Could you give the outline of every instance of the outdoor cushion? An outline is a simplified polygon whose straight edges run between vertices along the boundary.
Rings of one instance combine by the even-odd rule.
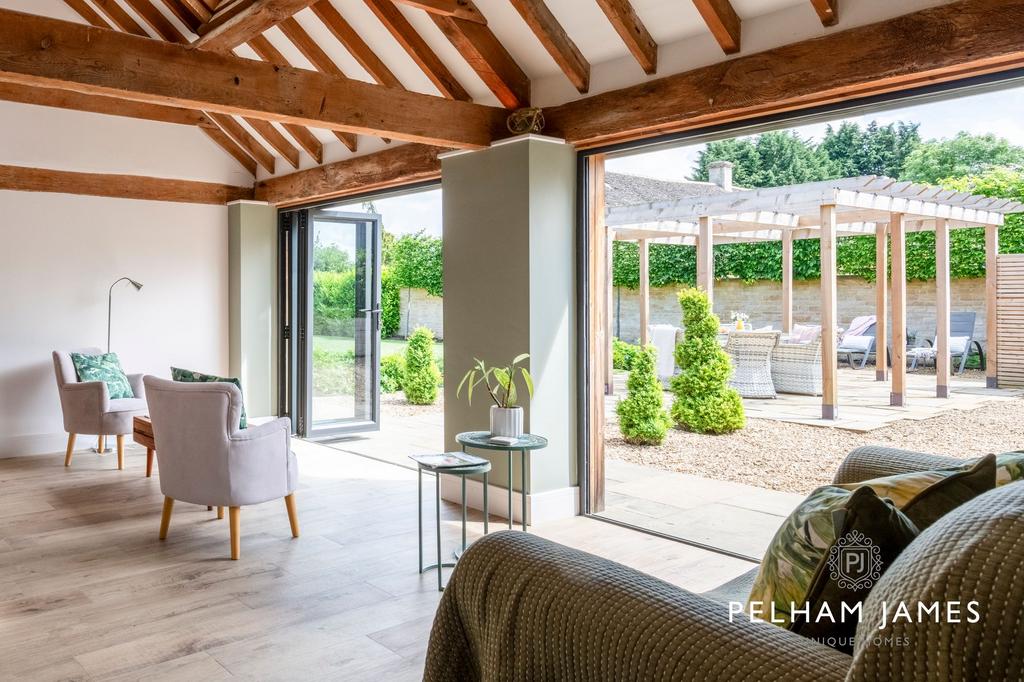
[[[906,473],[877,478],[861,482],[836,486],[849,490],[864,486],[871,487],[878,496],[889,499],[923,531],[948,512],[979,495],[995,488],[997,463],[995,455],[987,455],[962,467]]]
[[[791,342],[798,343],[809,343],[814,341],[820,333],[820,326],[816,325],[805,325],[797,324],[793,326],[791,336]]]
[[[123,370],[116,353],[109,353],[97,355],[92,355],[77,353],[70,353],[71,359],[80,382],[102,381],[107,385],[108,395],[111,400],[135,397],[127,376]]]
[[[851,652],[858,619],[847,610],[856,607],[867,595],[874,582],[918,534],[918,528],[889,500],[880,498],[871,487],[863,486],[852,491],[840,486],[824,486],[817,489],[794,510],[776,533],[763,559],[747,605],[750,614],[847,653]],[[864,561],[855,573],[843,567],[843,552],[859,552]],[[826,610],[833,618],[822,617]]]
[[[182,382],[224,382],[234,384],[241,392],[242,388],[238,379],[205,374],[200,372],[173,367],[171,367],[172,380]],[[247,429],[247,419],[244,404],[243,402],[241,408],[239,429]]]
[[[869,351],[874,340],[873,336],[857,336],[848,334],[844,336],[839,346],[838,350],[850,350],[860,352],[864,352]]]

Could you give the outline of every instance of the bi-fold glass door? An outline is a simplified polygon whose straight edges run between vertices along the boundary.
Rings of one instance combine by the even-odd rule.
[[[297,435],[318,438],[379,429],[380,282],[381,225],[379,215],[335,211],[330,206],[281,212],[282,273],[281,388],[281,413],[291,415]]]

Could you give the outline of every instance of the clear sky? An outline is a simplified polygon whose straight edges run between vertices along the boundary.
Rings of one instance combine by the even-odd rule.
[[[950,138],[962,130],[978,134],[992,132],[1024,147],[1024,87],[895,109],[847,119],[838,118],[831,122],[834,126],[845,120],[855,121],[863,126],[874,120],[883,125],[901,120],[920,123],[920,134],[924,140]],[[374,200],[374,208],[382,215],[384,229],[395,234],[413,233],[423,230],[432,236],[441,236],[441,189]],[[696,166],[697,153],[704,145],[692,145],[610,159],[607,164],[608,171],[628,173],[667,180],[687,180]],[[800,135],[818,140],[823,136],[827,122],[794,128]],[[342,207],[345,211],[362,211],[361,203]]]

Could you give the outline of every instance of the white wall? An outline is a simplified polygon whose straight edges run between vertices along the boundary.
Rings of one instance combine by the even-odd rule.
[[[50,354],[55,349],[106,345],[107,288],[114,279],[127,274],[145,284],[139,293],[123,282],[115,292],[112,344],[127,371],[168,375],[171,364],[220,373],[228,372],[228,211],[227,207],[41,193],[0,191],[0,410],[0,457],[62,451],[64,437]],[[0,164],[249,184],[252,177],[196,128],[0,101]]]

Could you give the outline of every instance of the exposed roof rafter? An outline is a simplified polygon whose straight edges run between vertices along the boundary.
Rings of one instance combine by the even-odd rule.
[[[586,59],[547,6],[543,0],[510,0],[513,5],[541,43],[579,92],[585,93],[589,92],[590,74],[590,64]]]
[[[692,0],[713,35],[726,54],[733,54],[740,51],[741,39],[741,22],[729,0]]]
[[[248,41],[312,4],[316,0],[237,0],[219,9],[209,22],[198,28],[199,37],[193,45],[202,49],[222,51],[230,50]]]
[[[653,75],[657,69],[657,58],[658,46],[628,0],[596,0],[599,5],[616,31],[646,74]]]
[[[839,0],[810,0],[822,23],[826,27],[838,24],[838,6]]]

